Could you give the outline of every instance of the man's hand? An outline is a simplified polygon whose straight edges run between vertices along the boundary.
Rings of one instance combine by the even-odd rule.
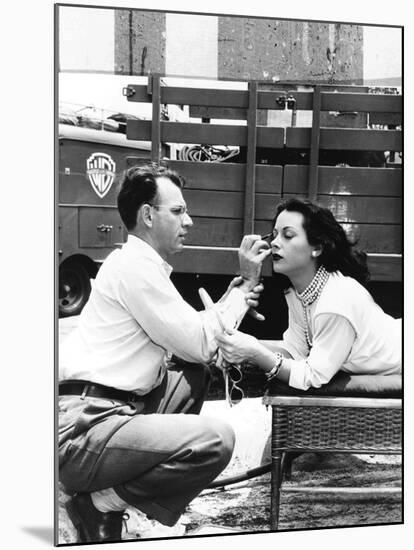
[[[261,314],[256,311],[257,306],[258,308],[260,295],[264,289],[263,284],[259,283],[250,291],[245,294],[245,301],[249,307],[248,314],[258,321],[264,321],[265,317]],[[223,302],[232,289],[239,286],[243,283],[243,276],[237,276],[232,279],[224,295],[220,298],[219,302]]]
[[[271,250],[269,244],[265,241],[261,239],[260,235],[245,235],[242,241],[238,252],[239,258],[241,277],[250,284],[250,290],[259,283],[262,264],[265,258],[271,254]]]
[[[216,336],[216,338],[219,344],[220,350],[225,360],[231,363],[239,364],[244,361],[249,360],[254,360],[260,347],[259,341],[254,337],[236,330],[228,330],[227,332]]]

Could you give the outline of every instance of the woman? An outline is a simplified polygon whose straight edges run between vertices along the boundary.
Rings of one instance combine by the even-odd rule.
[[[369,275],[363,255],[354,251],[343,229],[329,210],[307,201],[292,199],[278,205],[271,244],[274,273],[286,275],[291,285],[286,292],[289,315],[288,327],[281,342],[261,342],[252,336],[236,331],[229,331],[217,337],[223,356],[228,362],[237,363],[248,360],[263,368],[268,379],[277,378],[295,388],[304,390],[326,384],[340,369],[349,373],[380,374],[401,373],[401,321],[390,317],[378,306],[365,288]]]

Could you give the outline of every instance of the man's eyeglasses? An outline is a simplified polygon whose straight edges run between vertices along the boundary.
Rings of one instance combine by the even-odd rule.
[[[156,209],[166,208],[170,210],[172,213],[178,216],[183,217],[186,213],[188,216],[188,211],[186,206],[182,205],[175,205],[171,206],[169,205],[165,205],[151,204],[149,205]]]

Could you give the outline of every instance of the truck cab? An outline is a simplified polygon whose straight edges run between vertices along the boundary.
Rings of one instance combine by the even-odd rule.
[[[150,158],[151,143],[147,141],[126,140],[125,133],[89,127],[60,123],[58,135],[58,198],[59,210],[58,233],[59,277],[59,313],[61,317],[79,314],[87,300],[91,289],[90,279],[95,277],[101,263],[115,247],[125,241],[126,233],[116,207],[116,189],[119,177],[128,164],[128,157]]]

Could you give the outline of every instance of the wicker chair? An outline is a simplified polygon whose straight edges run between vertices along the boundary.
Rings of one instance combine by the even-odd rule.
[[[287,458],[305,452],[327,453],[388,454],[401,454],[402,426],[401,396],[402,398],[401,375],[378,376],[374,375],[348,375],[340,372],[330,383],[321,388],[299,391],[279,383],[271,385],[264,398],[264,404],[272,407],[271,466],[271,530],[278,530],[279,520],[280,496],[283,475]],[[349,488],[346,492],[394,492],[400,489],[380,488],[375,490],[368,488]],[[333,492],[336,488],[308,487],[296,487],[290,490],[313,492]]]

